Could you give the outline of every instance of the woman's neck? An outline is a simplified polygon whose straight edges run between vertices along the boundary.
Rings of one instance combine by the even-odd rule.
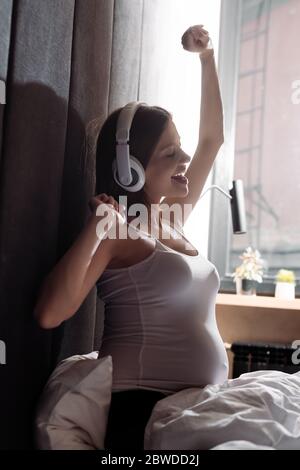
[[[141,229],[149,234],[152,233],[156,233],[159,237],[159,233],[161,229],[162,231],[162,211],[158,204],[152,204],[151,207],[147,207],[146,216],[146,218],[141,215],[139,220],[141,227]],[[131,216],[127,218],[128,223],[129,223],[138,217],[135,216]]]

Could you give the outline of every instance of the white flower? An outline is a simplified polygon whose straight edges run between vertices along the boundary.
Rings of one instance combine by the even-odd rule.
[[[235,283],[238,278],[244,279],[254,280],[260,283],[262,282],[263,273],[264,265],[264,261],[261,257],[259,250],[254,250],[249,246],[243,254],[239,258],[243,260],[242,264],[236,268],[234,273],[231,274],[234,278]]]

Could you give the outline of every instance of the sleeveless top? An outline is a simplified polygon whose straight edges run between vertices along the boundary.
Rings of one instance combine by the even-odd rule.
[[[167,395],[192,387],[203,387],[209,384],[223,383],[228,378],[228,359],[224,344],[218,330],[215,315],[215,299],[220,286],[220,279],[215,266],[198,252],[196,256],[181,253],[165,245],[159,239],[145,235],[155,240],[155,247],[153,252],[143,260],[128,267],[105,269],[96,284],[98,295],[105,304],[105,316],[102,343],[98,357],[112,355],[113,371],[112,392],[133,389],[145,389],[159,391]]]

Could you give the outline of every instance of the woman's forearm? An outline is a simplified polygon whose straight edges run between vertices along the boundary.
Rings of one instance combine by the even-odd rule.
[[[208,51],[205,53],[200,55],[200,59],[202,67],[201,96],[200,115],[199,138],[199,144],[209,142],[218,144],[222,143],[224,139],[223,132],[223,109],[219,84],[213,51]]]
[[[84,228],[74,243],[59,261],[45,279],[42,285],[36,306],[34,310],[35,315],[39,318],[47,312],[59,313],[66,316],[76,305],[77,294],[81,288],[91,261],[99,245],[101,240],[97,235],[96,228],[99,218],[93,213],[89,218]]]

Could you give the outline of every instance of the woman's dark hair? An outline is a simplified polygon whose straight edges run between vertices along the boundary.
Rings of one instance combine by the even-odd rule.
[[[149,207],[149,202],[143,188],[139,191],[135,192],[131,192],[124,189],[115,182],[112,169],[112,163],[116,156],[116,124],[120,113],[123,108],[118,108],[109,115],[102,126],[98,137],[96,149],[96,194],[105,193],[112,196],[118,202],[120,196],[127,196],[127,210],[133,203],[141,203]],[[141,163],[145,170],[161,135],[167,126],[168,121],[172,118],[172,114],[165,109],[158,106],[151,106],[141,105],[135,113],[130,130],[130,154],[135,156]]]

